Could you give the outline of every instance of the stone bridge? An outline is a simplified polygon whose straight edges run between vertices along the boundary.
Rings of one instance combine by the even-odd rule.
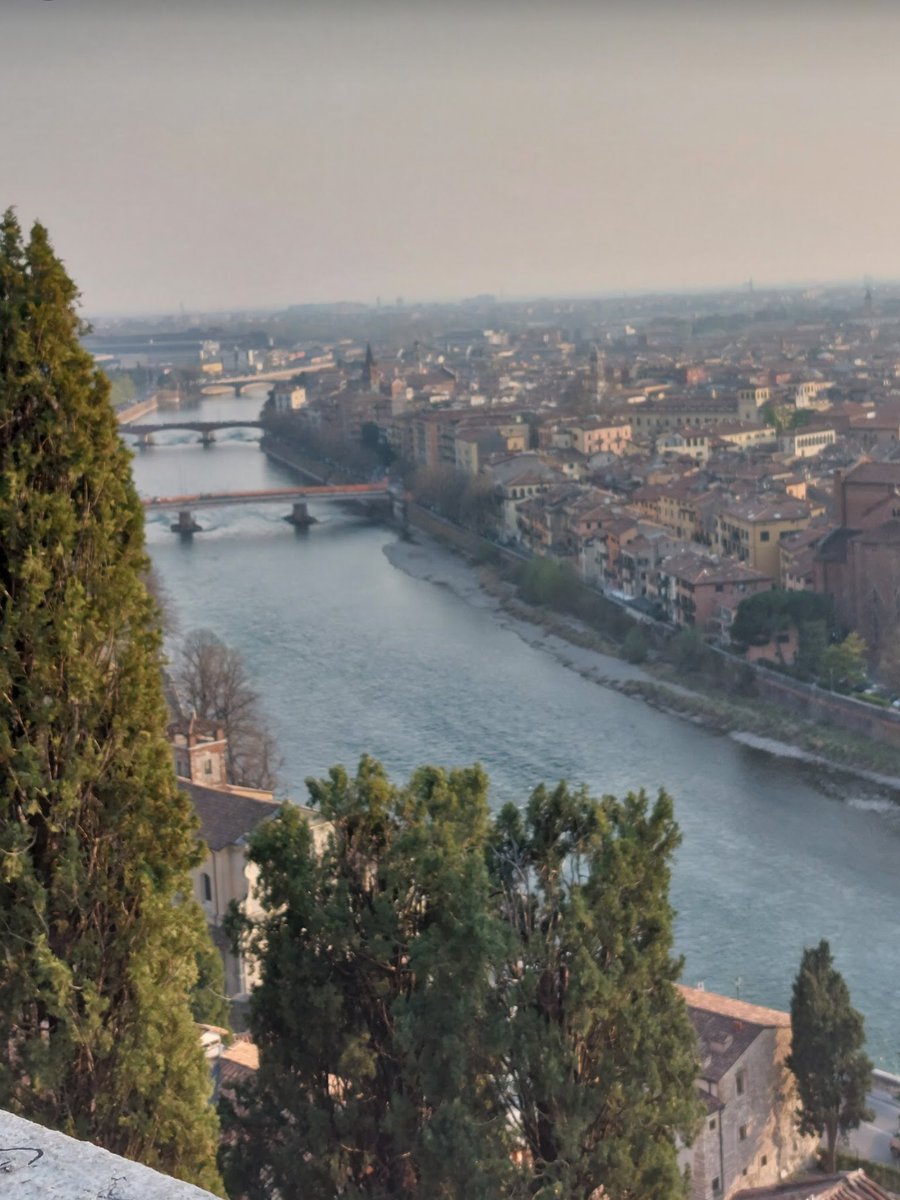
[[[355,502],[371,506],[398,503],[405,507],[405,495],[383,482],[362,484],[351,484],[293,487],[279,489],[190,494],[171,496],[144,498],[142,502],[146,511],[173,510],[178,512],[178,520],[171,525],[172,531],[188,537],[203,530],[192,515],[196,509],[245,504],[256,504],[288,501],[292,503],[292,512],[283,519],[299,529],[306,529],[317,520],[308,513],[308,501]]]
[[[140,446],[145,447],[153,444],[155,434],[170,430],[184,430],[196,432],[200,435],[203,445],[211,445],[215,440],[215,433],[222,430],[236,428],[262,429],[262,424],[260,420],[247,419],[202,421],[185,419],[162,423],[148,423],[142,422],[126,424],[122,427],[123,432],[135,436]]]

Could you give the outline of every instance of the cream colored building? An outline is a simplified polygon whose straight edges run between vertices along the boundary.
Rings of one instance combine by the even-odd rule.
[[[617,455],[622,454],[632,437],[632,430],[630,422],[624,420],[610,421],[593,420],[566,425],[554,431],[552,444],[562,449],[575,449],[588,458],[597,453],[612,453]]]
[[[306,388],[289,381],[276,383],[269,393],[272,409],[277,413],[282,413],[299,410],[306,404],[307,398]]]
[[[836,444],[836,431],[832,428],[821,428],[810,429],[801,427],[783,436],[781,440],[781,448],[787,454],[796,458],[808,458],[818,456],[826,447]]]
[[[810,507],[804,502],[785,498],[781,499],[762,499],[733,504],[721,512],[716,519],[716,549],[719,554],[733,556],[780,583],[780,538],[807,528],[811,518]]]
[[[770,387],[747,386],[739,389],[737,393],[739,419],[745,421],[759,421],[759,409],[771,401],[772,396]]]
[[[169,734],[179,786],[190,795],[200,826],[199,834],[208,851],[202,863],[191,872],[194,894],[204,912],[213,940],[222,955],[225,974],[225,993],[232,1004],[233,1021],[239,1028],[249,993],[257,978],[252,967],[242,956],[234,954],[224,931],[224,922],[233,901],[251,916],[259,916],[262,910],[257,899],[257,868],[245,857],[248,838],[259,825],[272,818],[283,808],[270,791],[238,787],[227,782],[227,742],[222,729],[193,718],[170,725]],[[309,822],[317,850],[322,848],[328,832],[328,824],[315,810],[299,806]]]
[[[752,421],[741,421],[733,423],[726,423],[717,427],[715,431],[716,437],[742,450],[773,446],[777,445],[777,436],[775,431],[772,427]]]
[[[207,847],[207,854],[200,866],[192,872],[195,896],[204,911],[213,939],[222,956],[225,970],[225,993],[232,1004],[235,1024],[241,1025],[241,1014],[257,977],[252,965],[242,956],[234,954],[224,931],[224,922],[233,901],[252,918],[263,912],[257,898],[257,868],[245,857],[248,838],[260,824],[271,819],[281,810],[282,804],[274,799],[272,793],[227,785],[217,788],[205,787],[186,780],[178,781],[190,795],[201,824],[200,835]],[[317,849],[321,848],[327,836],[327,822],[314,810],[300,806],[310,824]]]
[[[705,463],[710,455],[711,433],[687,428],[685,429],[662,434],[657,437],[655,444],[656,452],[664,457],[688,457],[699,463]]]
[[[705,1110],[702,1128],[692,1147],[681,1150],[681,1162],[691,1170],[691,1200],[726,1200],[739,1190],[778,1183],[812,1163],[819,1139],[799,1134],[795,1121],[799,1098],[795,1080],[786,1065],[792,1038],[789,1014],[693,988],[680,987],[697,1035],[700,1061],[697,1084]]]
[[[798,384],[792,389],[792,398],[796,407],[800,409],[807,408],[816,408],[820,409],[828,407],[828,400],[825,394],[833,385],[832,381],[814,380],[816,381],[805,381]]]

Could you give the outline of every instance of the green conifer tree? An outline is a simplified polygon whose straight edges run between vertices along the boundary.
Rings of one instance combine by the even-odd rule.
[[[109,386],[78,342],[77,292],[39,224],[26,242],[11,210],[0,225],[0,1047],[0,1105],[190,1181],[216,1188],[216,1120],[209,1104],[209,1077],[190,1012],[189,996],[207,931],[190,893],[189,869],[199,860],[189,799],[178,792],[165,736],[158,613],[144,586],[143,518],[109,399]]]
[[[671,858],[679,840],[670,800],[663,792],[652,806],[643,794],[598,800],[560,784],[553,792],[539,786],[524,813],[510,804],[497,816],[490,858],[504,917],[515,934],[508,960],[495,975],[511,1035],[505,1071],[496,1081],[504,1094],[509,1118],[527,1152],[531,1176],[524,1194],[544,1200],[585,1200],[600,1195],[638,1200],[672,1200],[685,1192],[677,1160],[677,1139],[690,1141],[700,1116],[695,1086],[697,1066],[696,1038],[675,983],[682,963],[672,956],[672,911],[668,897]]]
[[[823,939],[817,947],[804,949],[799,971],[794,983],[791,1004],[792,1048],[786,1064],[796,1077],[801,1104],[798,1123],[801,1131],[826,1137],[826,1170],[835,1171],[838,1135],[855,1128],[871,1116],[866,1107],[866,1095],[871,1086],[872,1062],[864,1052],[865,1038],[863,1016],[851,1005],[849,990],[843,977],[834,966],[829,943]]]
[[[485,856],[487,779],[478,768],[450,773],[423,767],[403,789],[392,786],[378,763],[364,757],[354,779],[335,767],[326,781],[308,783],[313,803],[332,826],[328,845],[317,852],[309,826],[294,806],[253,834],[249,858],[259,866],[259,896],[265,911],[257,921],[236,913],[231,922],[237,948],[259,960],[262,980],[251,995],[251,1028],[260,1050],[259,1078],[227,1113],[222,1166],[230,1193],[251,1199],[324,1200],[336,1197],[377,1200],[493,1200],[507,1193],[503,1182],[511,1170],[506,1124],[492,1099],[489,1076],[497,1034],[490,993],[490,966],[497,956],[501,930],[491,917]]]

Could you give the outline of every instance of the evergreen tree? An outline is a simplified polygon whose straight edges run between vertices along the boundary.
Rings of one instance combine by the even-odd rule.
[[[866,1107],[866,1095],[871,1083],[872,1063],[864,1051],[865,1037],[863,1016],[851,1005],[848,985],[834,966],[829,943],[823,939],[816,948],[805,949],[793,988],[791,1007],[792,1048],[786,1064],[796,1077],[802,1107],[799,1114],[799,1127],[805,1133],[824,1135],[826,1142],[826,1171],[835,1171],[838,1135],[858,1127],[861,1121],[871,1118]]]
[[[292,807],[254,833],[249,854],[258,867],[262,918],[232,914],[234,945],[260,963],[261,982],[251,997],[251,1026],[261,1054],[259,1077],[228,1106],[222,1158],[228,1188],[247,1200],[416,1197],[587,1200],[602,1193],[630,1200],[671,1200],[682,1192],[675,1138],[691,1136],[697,1116],[695,1036],[674,982],[681,964],[671,956],[672,914],[668,901],[669,861],[679,838],[666,795],[651,806],[643,795],[597,801],[580,791],[537,789],[524,816],[511,806],[488,822],[485,777],[478,768],[450,773],[423,767],[405,788],[392,787],[379,764],[364,758],[355,780],[336,767],[327,781],[309,784],[313,803],[331,824],[330,841],[317,849],[309,826]]]
[[[598,800],[560,784],[553,792],[539,786],[523,814],[510,804],[498,815],[490,857],[505,919],[516,933],[510,957],[497,972],[497,984],[511,1033],[506,1070],[498,1082],[532,1168],[526,1194],[547,1199],[584,1200],[601,1195],[644,1200],[669,1200],[684,1193],[676,1156],[676,1136],[689,1141],[700,1115],[696,1095],[696,1037],[674,983],[682,963],[672,957],[672,911],[668,899],[670,860],[679,840],[669,798],[663,793],[652,807],[643,794]]]
[[[0,229],[0,926],[0,1106],[187,1179],[215,1188],[216,1117],[209,1105],[209,1079],[188,1004],[198,958],[207,936],[198,906],[189,900],[189,869],[199,861],[190,801],[177,791],[165,730],[158,613],[144,586],[143,516],[109,399],[109,385],[78,341],[77,292],[38,224],[26,242],[10,210]]]
[[[227,1113],[222,1163],[228,1190],[249,1199],[330,1200],[334,1198],[496,1200],[511,1169],[505,1122],[493,1101],[488,1074],[498,1033],[490,995],[490,966],[498,957],[499,924],[491,918],[486,864],[487,780],[479,768],[449,773],[423,767],[405,788],[392,787],[380,765],[364,757],[354,779],[335,767],[327,780],[308,783],[313,804],[332,826],[327,845],[317,850],[308,824],[291,805],[253,834],[248,856],[259,868],[259,897],[265,912],[257,921],[235,912],[230,923],[236,947],[259,961],[262,979],[251,996],[251,1029],[261,1052],[258,1079]]]

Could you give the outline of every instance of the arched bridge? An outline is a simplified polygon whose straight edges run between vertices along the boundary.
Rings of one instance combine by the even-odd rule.
[[[193,518],[194,509],[252,503],[292,502],[292,512],[284,519],[299,528],[305,528],[314,523],[316,518],[309,516],[307,505],[308,500],[325,501],[355,501],[369,504],[402,501],[404,495],[384,482],[377,483],[330,485],[283,488],[279,489],[190,494],[171,496],[144,498],[142,502],[146,511],[173,510],[178,511],[178,519],[171,527],[173,531],[188,536],[203,530]]]
[[[211,376],[203,382],[201,390],[205,392],[217,392],[231,387],[236,397],[240,396],[245,387],[258,384],[285,381],[297,378],[304,373],[308,374],[333,367],[333,361],[314,363],[305,363],[301,359],[288,368],[265,371],[252,374]]]
[[[245,420],[236,420],[202,421],[180,420],[162,423],[131,423],[122,426],[122,432],[137,437],[139,446],[147,446],[153,444],[154,435],[169,430],[184,430],[198,432],[204,445],[212,444],[215,439],[215,432],[235,428],[243,428],[262,429],[262,421],[249,419]]]

